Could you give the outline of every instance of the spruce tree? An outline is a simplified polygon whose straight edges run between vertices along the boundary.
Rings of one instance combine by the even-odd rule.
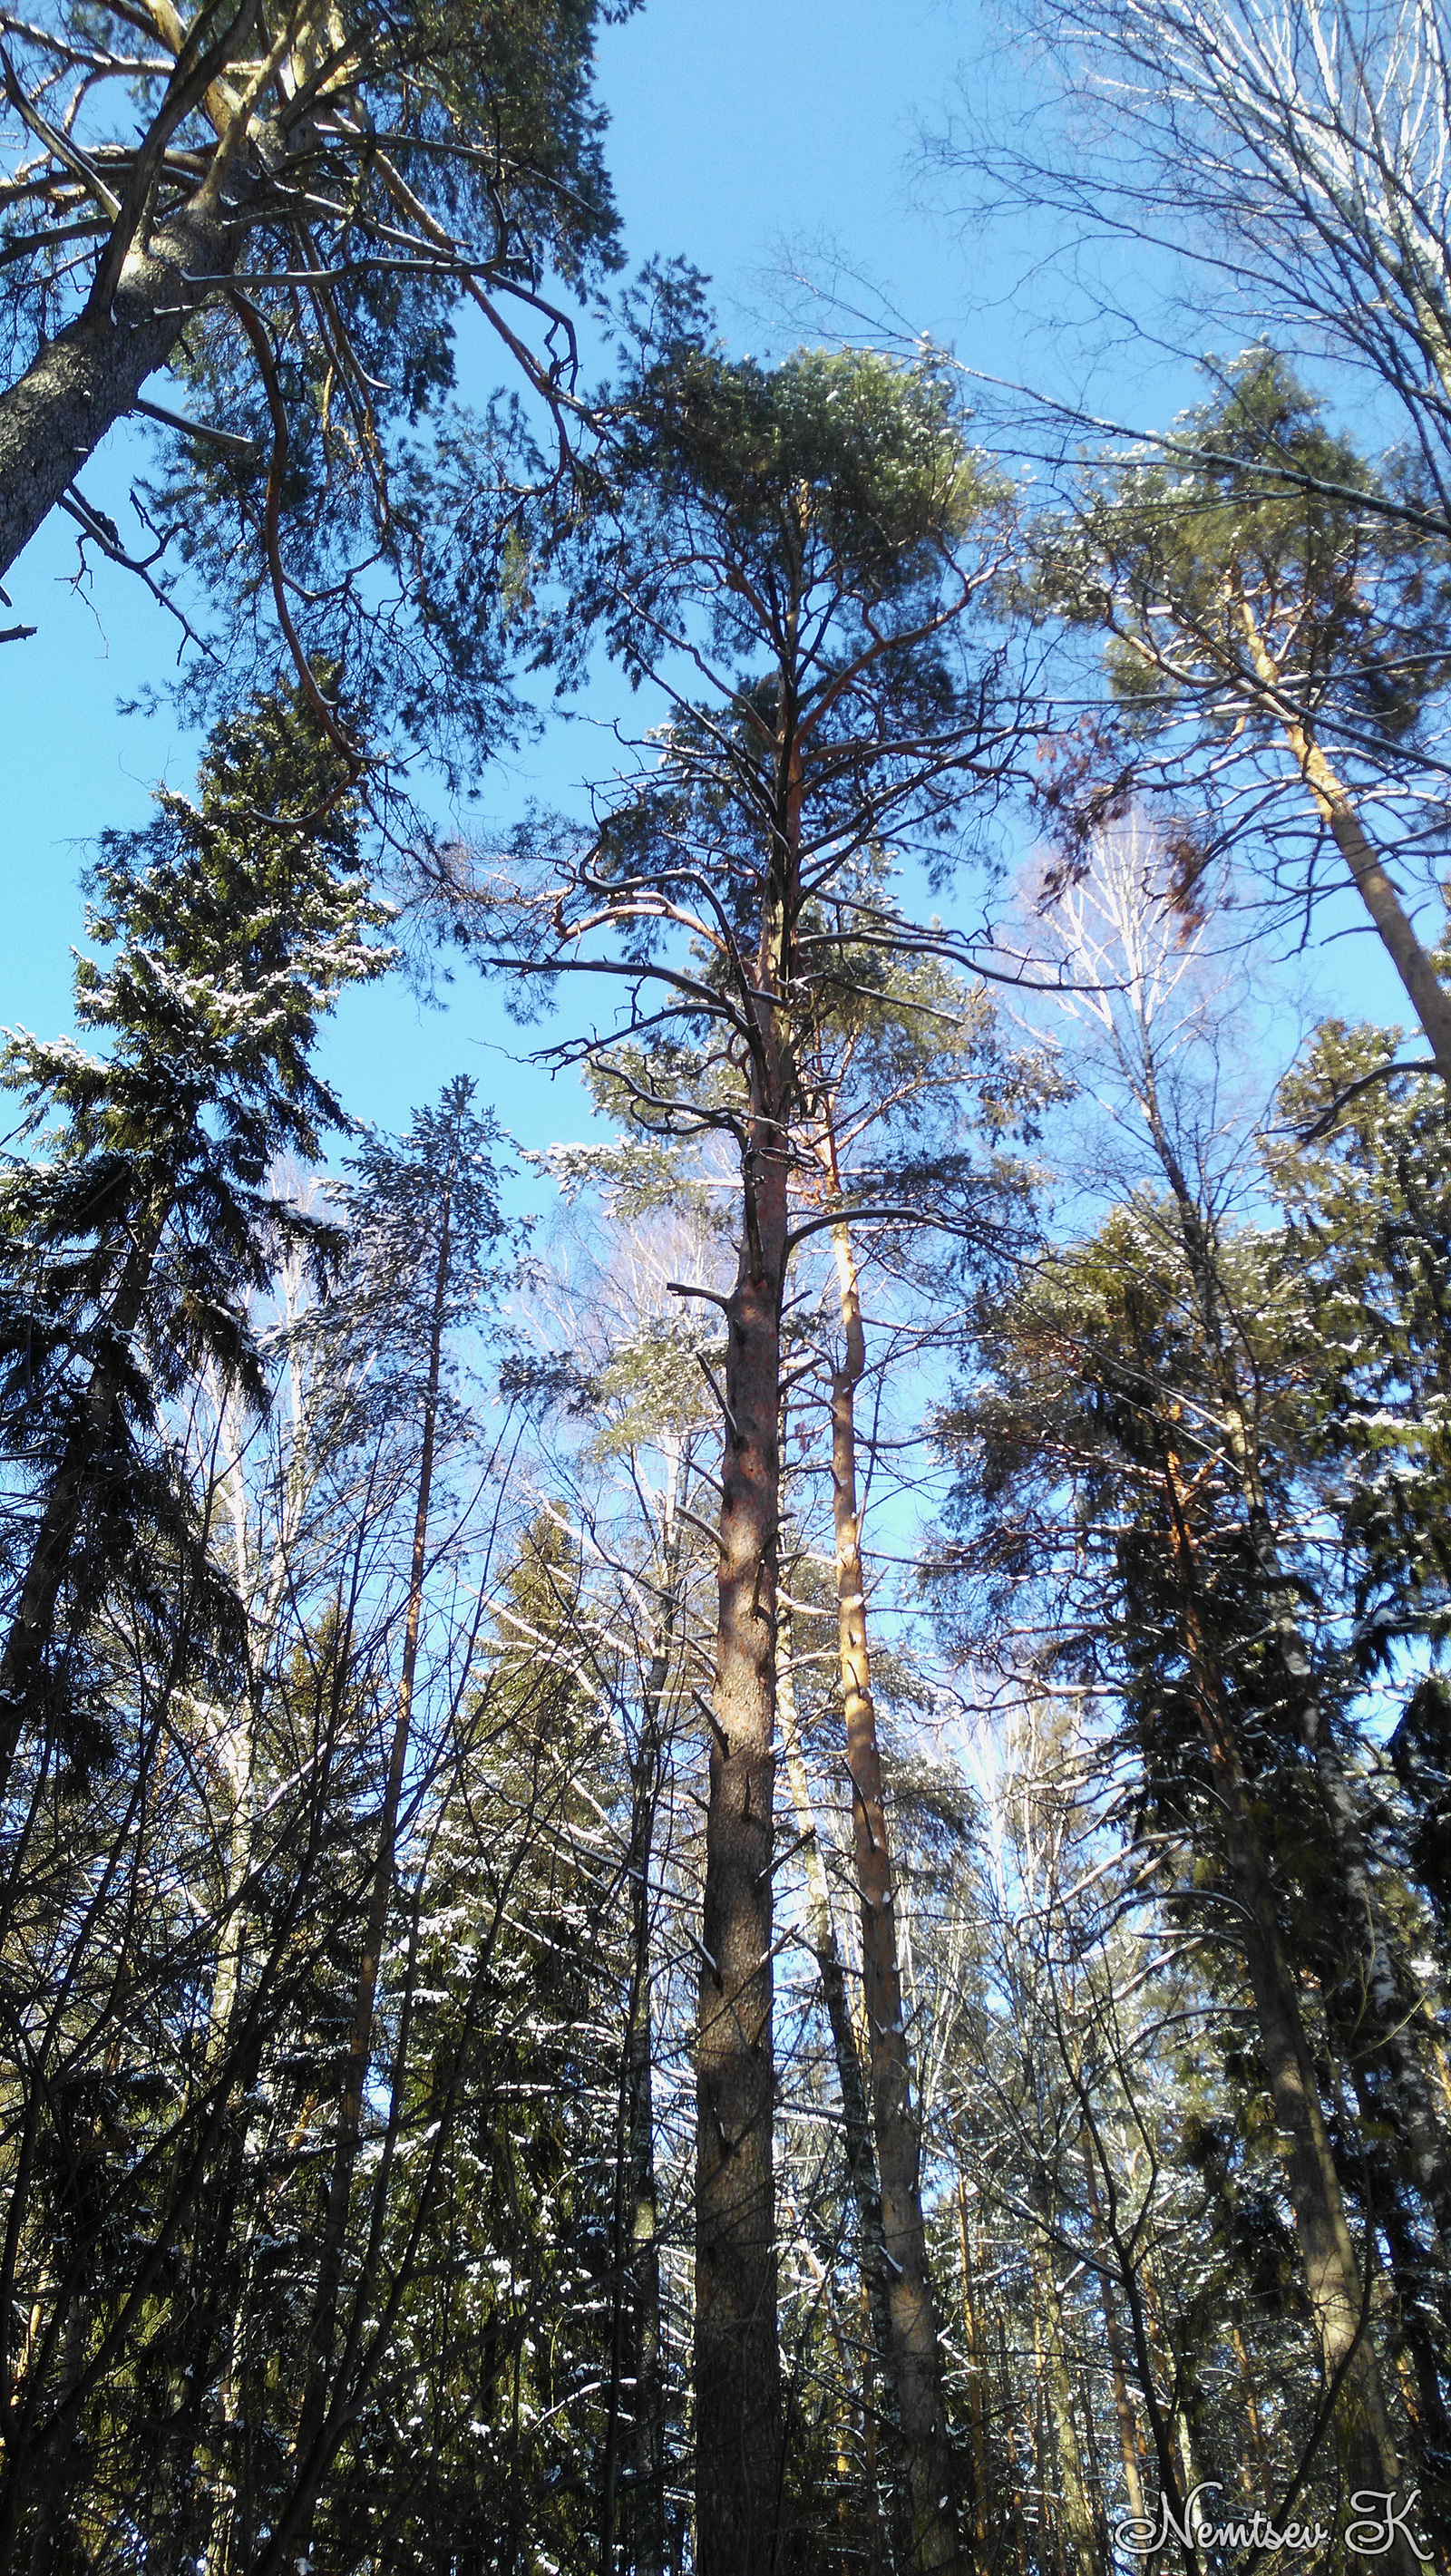
[[[0,1782],[7,1783],[22,1737],[74,1754],[84,1744],[84,1625],[88,1610],[125,1568],[144,1599],[147,1579],[132,1542],[156,1516],[174,1524],[186,1506],[171,1488],[155,1435],[166,1399],[205,1360],[248,1397],[260,1396],[265,1374],[248,1298],[265,1290],[279,1233],[321,1235],[272,1183],[279,1156],[316,1157],[325,1128],[348,1126],[346,1111],[311,1062],[318,1021],[344,987],[378,976],[392,954],[377,938],[388,917],[363,874],[360,811],[343,758],[297,691],[264,696],[213,731],[193,800],[163,788],[147,829],[103,836],[87,923],[106,961],[80,957],[74,974],[78,1020],[104,1048],[14,1033],[0,1062],[0,1080],[24,1102],[20,1131],[30,1148],[0,1179],[0,1257],[4,1271],[0,1434],[12,1462],[3,1549],[9,1614],[0,1672]]]

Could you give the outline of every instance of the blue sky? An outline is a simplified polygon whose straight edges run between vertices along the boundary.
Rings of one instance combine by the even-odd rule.
[[[909,325],[953,346],[969,364],[1078,392],[1060,373],[1068,358],[1007,303],[1008,275],[913,203],[914,142],[989,40],[976,10],[926,0],[652,0],[600,38],[600,84],[612,118],[610,157],[631,260],[679,252],[710,273],[727,339],[762,356],[802,335],[781,312],[781,279],[791,269],[864,276]],[[188,785],[197,748],[164,716],[118,715],[117,700],[164,683],[176,660],[177,631],[134,582],[103,570],[88,594],[71,587],[76,558],[71,525],[56,514],[9,579],[16,614],[40,626],[34,640],[0,648],[0,878],[5,890],[5,938],[0,951],[0,1020],[52,1031],[70,1024],[69,943],[82,937],[78,876],[96,830],[144,820],[155,779]],[[463,972],[442,1010],[423,1010],[397,981],[347,1000],[326,1041],[327,1069],[359,1114],[396,1127],[454,1071],[474,1071],[508,1125],[531,1145],[582,1132],[584,1107],[570,1078],[554,1084],[505,1060],[525,1044],[475,977]],[[504,820],[532,793],[560,801],[576,780],[608,767],[608,739],[586,722],[551,729],[543,744],[482,780],[482,811]],[[1083,382],[1091,396],[1162,418],[1187,393],[1185,382],[1135,383],[1120,368],[1111,387]],[[128,486],[128,434],[120,433],[86,477],[91,498],[119,509]],[[590,711],[612,712],[608,693]]]
[[[945,93],[969,32],[964,14],[903,0],[651,0],[639,15],[602,35],[599,80],[612,117],[610,157],[632,259],[679,252],[712,274],[730,339],[763,352],[767,342],[753,310],[782,244],[835,246],[884,282],[918,325],[950,337],[963,313],[962,260],[908,204],[904,165],[919,114],[931,113]],[[0,648],[0,867],[6,892],[0,1018],[50,1031],[70,1022],[69,944],[82,936],[78,879],[89,838],[103,825],[143,821],[156,778],[189,785],[196,748],[166,717],[118,716],[116,703],[146,683],[162,686],[176,659],[177,630],[133,582],[102,570],[88,596],[70,587],[76,556],[71,524],[55,515],[9,581],[17,615],[41,628],[31,642]],[[523,1044],[474,977],[461,976],[446,1012],[423,1011],[397,983],[350,1000],[327,1040],[329,1067],[360,1114],[396,1125],[454,1070],[472,1070],[531,1144],[580,1129],[574,1086],[512,1071],[493,1049]],[[588,725],[572,725],[481,781],[484,811],[503,818],[532,792],[558,798],[573,780],[607,765],[607,747]],[[119,511],[126,497],[128,437],[120,433],[86,478],[89,495]]]

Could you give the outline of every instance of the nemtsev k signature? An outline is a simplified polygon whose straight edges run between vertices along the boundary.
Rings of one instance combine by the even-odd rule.
[[[1221,2481],[1206,2481],[1195,2487],[1187,2499],[1182,2520],[1176,2518],[1166,2498],[1160,2498],[1157,2524],[1145,2516],[1126,2516],[1110,2526],[1115,2543],[1134,2556],[1147,2557],[1166,2547],[1172,2539],[1188,2547],[1302,2553],[1324,2550],[1333,2536],[1323,2524],[1288,2520],[1280,2530],[1263,2510],[1214,2522],[1201,2509],[1200,2499],[1218,2497],[1223,2491]],[[1419,2500],[1419,2487],[1400,2504],[1396,2491],[1356,2490],[1349,2499],[1353,2520],[1342,2530],[1343,2543],[1356,2555],[1374,2559],[1388,2553],[1398,2532],[1421,2564],[1430,2565],[1432,2553],[1407,2524]]]

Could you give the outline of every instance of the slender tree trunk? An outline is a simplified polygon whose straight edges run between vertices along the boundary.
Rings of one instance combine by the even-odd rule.
[[[880,2372],[877,2335],[868,2286],[864,2279],[859,2287],[862,2330],[861,2369],[865,2490],[868,2518],[865,2576],[895,2576],[895,2563],[890,2550],[890,2515],[882,2513],[879,2430],[882,2417],[876,2400]]]
[[[646,2006],[642,2079],[631,2095],[631,2147],[634,2303],[632,2349],[635,2382],[633,2548],[634,2576],[660,2576],[666,2560],[665,2495],[666,2451],[665,2395],[661,2330],[661,2281],[658,2204],[654,2159],[653,2112],[650,2054],[654,2041]]]
[[[978,2568],[986,2567],[989,2535],[989,2484],[986,2433],[988,2370],[982,2318],[976,2293],[962,2144],[959,2138],[956,2188],[963,2281],[964,2325],[969,2364],[969,2411],[974,2477],[974,2543]]]
[[[72,2420],[63,2439],[42,2466],[35,2481],[40,2491],[39,2510],[29,2558],[29,2576],[53,2576],[57,2567],[73,2563],[75,2553],[67,2541],[70,2493],[83,2468],[83,2451],[77,2420]],[[72,2397],[82,2378],[91,2319],[90,2299],[83,2293],[73,2303],[64,2342],[60,2385],[62,2399]]]
[[[1284,1958],[1272,1886],[1255,1827],[1233,1729],[1202,1633],[1186,1493],[1178,1462],[1167,1442],[1165,1451],[1188,1651],[1202,1731],[1222,1818],[1231,1879],[1241,1916],[1245,1955],[1305,2273],[1306,2288],[1326,2386],[1338,2385],[1335,2426],[1351,2489],[1399,2491],[1400,2469],[1375,2351],[1366,2329],[1366,2294],[1361,2282],[1293,1981]],[[1408,2576],[1418,2563],[1398,2531],[1386,2566]]]
[[[1244,2477],[1248,2500],[1272,2509],[1274,2501],[1271,2467],[1265,2443],[1257,2390],[1243,2332],[1235,2320],[1230,2327],[1230,2339],[1235,2354],[1250,2444],[1249,2457],[1245,2460]],[[1249,2461],[1252,2457],[1255,2476],[1250,2476]]]
[[[1040,2568],[1052,2568],[1055,2576],[1066,2576],[1061,2546],[1055,2498],[1051,2495],[1048,2468],[1047,2418],[1047,2373],[1037,2266],[1032,2267],[1032,2302],[1034,2361],[1032,2414],[1030,2420],[1030,2445],[1038,2512],[1037,2554]]]
[[[212,1992],[205,2057],[207,2073],[214,2073],[224,2062],[240,1992],[246,1945],[245,1890],[252,1871],[255,1809],[254,1780],[260,1714],[255,1670],[250,1682],[246,1717],[224,1752],[232,1800],[224,1890],[222,1938]],[[217,2260],[225,2262],[226,2282],[216,2284],[220,2321],[221,2384],[214,2421],[197,2447],[202,2486],[208,2498],[207,2576],[225,2576],[233,2517],[246,2243],[232,2247],[229,2230]],[[251,2122],[246,2102],[238,2105],[229,2151],[228,2206],[235,2211],[245,2173]]]
[[[1023,2486],[1019,2471],[1015,2429],[1016,2402],[1008,2356],[1006,2323],[1000,2314],[997,2325],[1002,2416],[1009,2469],[1010,2495],[1018,2576],[1029,2576],[1029,2554],[1024,2511]],[[1028,2427],[1030,2446],[1032,2436]]]
[[[782,965],[790,932],[788,891],[767,907],[757,971],[750,1136],[743,1164],[743,1220],[736,1283],[727,1302],[717,1656],[710,1748],[697,2062],[695,2401],[696,2405],[696,2563],[700,2576],[771,2576],[776,2567],[783,2456],[773,2149],[774,2095],[772,1889],[777,1556],[779,1533],[780,1324],[787,1241],[788,1084],[780,1024]]]
[[[1074,2413],[1063,2326],[1061,2296],[1054,2275],[1052,2242],[1046,2228],[1035,2234],[1035,2267],[1043,2331],[1045,2387],[1053,2422],[1062,2504],[1061,2524],[1065,2552],[1077,2576],[1097,2576],[1092,2514]]]
[[[1152,2263],[1145,2248],[1140,2256],[1136,2311],[1142,2328],[1144,2385],[1153,2409],[1163,2490],[1172,2500],[1172,2511],[1181,2528],[1186,2524],[1189,2502],[1202,2480],[1186,2398],[1185,2374],[1178,2364],[1164,2320]],[[1177,2544],[1188,2576],[1203,2576],[1204,2562],[1195,2541]]]
[[[611,2385],[602,2476],[601,2565],[608,2576],[614,2562],[623,2362],[628,2324],[633,2386],[632,2438],[633,2480],[631,2568],[634,2576],[661,2576],[664,2562],[664,2403],[660,2343],[660,2265],[654,2152],[650,1873],[664,1756],[664,1706],[679,1615],[681,1452],[677,1446],[663,1502],[656,1633],[642,1691],[640,1731],[631,1767],[631,1826],[626,1865],[631,1911],[631,1967],[621,2072],[617,2137]]]
[[[1253,667],[1321,819],[1329,829],[1342,860],[1423,1029],[1442,1077],[1451,1083],[1451,1001],[1387,871],[1362,826],[1351,794],[1332,769],[1307,727],[1286,708],[1281,692],[1281,673],[1265,645],[1248,602],[1240,590],[1236,601]]]
[[[1082,2144],[1090,2225],[1098,2267],[1098,2279],[1126,2492],[1131,2516],[1142,2521],[1145,2508],[1136,2426],[1127,2383],[1117,2305],[1113,2290],[1110,2251],[1103,2226],[1102,2208],[1095,2170],[1095,2151],[1093,2139],[1085,2133]]]
[[[863,2071],[832,1914],[831,1900],[800,1739],[795,1700],[790,1610],[782,1606],[778,1635],[777,1701],[782,1745],[807,1882],[807,1936],[820,1974],[841,2094],[848,2181],[856,2213],[860,2270],[877,2367],[890,2373],[892,2354],[887,2265],[881,2198]],[[888,2439],[877,2450],[879,2482],[887,2487],[894,2531],[899,2520],[901,2435],[894,2380],[888,2377],[881,2425]]]
[[[309,2557],[315,2504],[336,2443],[329,2442],[327,2420],[349,2206],[361,2135],[364,2092],[370,2058],[378,1979],[394,1883],[398,1820],[410,1741],[426,1567],[443,1340],[450,1278],[452,1197],[457,1160],[445,1177],[430,1323],[429,1355],[400,1686],[360,1957],[323,2223],[318,2282],[307,2342],[303,2399],[294,2449],[295,2485],[286,2528],[287,2545],[300,2560]]]
[[[848,1228],[833,1227],[845,1345],[845,1364],[833,1370],[831,1406],[839,1645],[862,1927],[864,1993],[889,2287],[890,2357],[896,2389],[911,2515],[912,2567],[923,2576],[945,2576],[959,2566],[953,2459],[947,2439],[937,2322],[928,2263],[920,2184],[921,2133],[912,2100],[879,1744],[871,1689],[857,1492],[854,1397],[865,1367],[865,1344],[857,1277]]]

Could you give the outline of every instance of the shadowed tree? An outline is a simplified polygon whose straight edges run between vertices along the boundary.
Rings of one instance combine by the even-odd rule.
[[[30,1508],[11,1511],[6,1548],[10,1602],[0,1675],[0,1778],[7,1777],[24,1732],[42,1748],[75,1735],[83,1613],[126,1558],[147,1478],[147,1446],[162,1399],[205,1359],[245,1395],[262,1385],[246,1300],[268,1284],[278,1235],[317,1236],[316,1222],[278,1199],[268,1175],[279,1154],[317,1155],[323,1129],[350,1123],[338,1099],[310,1065],[318,1018],[344,986],[377,976],[392,953],[370,938],[388,918],[359,871],[359,815],[342,758],[297,692],[265,698],[217,729],[202,765],[196,803],[166,789],[146,831],[104,838],[89,925],[115,956],[106,966],[82,958],[75,977],[81,1026],[110,1036],[107,1054],[17,1034],[6,1049],[2,1078],[26,1102],[25,1128],[48,1148],[43,1159],[13,1164],[0,1187],[0,1228],[5,1274],[3,1422]]]

